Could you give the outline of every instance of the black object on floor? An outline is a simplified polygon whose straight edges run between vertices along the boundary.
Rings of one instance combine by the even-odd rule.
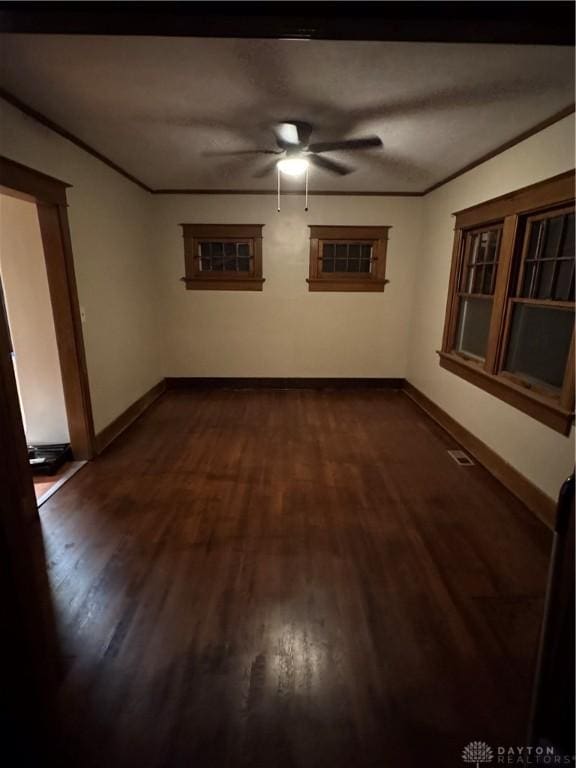
[[[70,444],[42,444],[38,445],[28,446],[28,459],[34,475],[54,475],[66,461],[73,460]]]

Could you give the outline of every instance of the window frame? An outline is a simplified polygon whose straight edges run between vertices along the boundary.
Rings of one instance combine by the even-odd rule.
[[[389,281],[385,278],[388,234],[391,226],[331,226],[309,225],[310,233],[308,290],[312,292],[320,291],[339,292],[383,292],[385,286]],[[370,245],[372,249],[371,264],[375,266],[368,272],[323,272],[323,249],[325,244]]]
[[[185,262],[185,276],[181,278],[188,290],[229,290],[262,291],[265,280],[262,275],[262,224],[196,224],[184,223],[180,225],[183,231]],[[249,243],[250,271],[244,272],[227,270],[217,271],[202,271],[200,261],[200,245],[206,242],[218,242]]]
[[[529,224],[536,219],[574,211],[574,170],[455,213],[454,241],[442,346],[438,352],[441,367],[455,374],[524,412],[562,434],[568,435],[574,418],[574,336],[573,332],[561,390],[556,393],[544,386],[540,386],[504,369],[510,337],[513,305],[522,299],[517,296],[527,251]],[[459,305],[458,293],[464,265],[466,237],[472,231],[492,228],[498,224],[502,226],[491,317],[484,360],[472,359],[455,350]],[[548,303],[559,309],[574,311],[574,302],[554,301]],[[536,304],[543,305],[546,301],[538,299]]]

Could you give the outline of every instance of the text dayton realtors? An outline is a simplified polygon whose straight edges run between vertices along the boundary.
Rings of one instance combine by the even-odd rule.
[[[574,756],[558,754],[553,747],[534,747],[530,746],[522,747],[503,747],[501,746],[496,748],[496,760],[497,764],[523,766],[566,765],[574,765]]]

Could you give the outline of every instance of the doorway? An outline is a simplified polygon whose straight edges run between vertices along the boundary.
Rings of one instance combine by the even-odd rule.
[[[18,197],[0,194],[0,300],[5,321],[9,329],[10,350],[18,392],[20,408],[38,507],[44,502],[65,479],[69,479],[85,462],[75,461],[72,454],[59,358],[42,241],[36,204]]]
[[[37,477],[36,496],[40,505],[94,454],[94,431],[77,293],[69,232],[65,183],[10,160],[0,158],[0,210],[2,221],[0,272],[3,289],[4,319],[10,333],[9,342],[21,415],[27,444],[41,447],[28,452]]]

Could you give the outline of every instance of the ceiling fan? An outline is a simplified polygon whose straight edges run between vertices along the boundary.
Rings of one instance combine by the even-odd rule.
[[[383,142],[376,136],[345,140],[309,143],[313,128],[311,124],[300,121],[292,121],[276,124],[273,129],[278,149],[267,149],[245,150],[217,153],[223,155],[263,154],[276,156],[273,160],[254,174],[255,179],[263,177],[276,168],[282,173],[292,176],[297,176],[306,172],[310,164],[334,174],[343,176],[352,172],[354,168],[350,166],[326,157],[324,153],[335,151],[353,151],[381,147]]]

